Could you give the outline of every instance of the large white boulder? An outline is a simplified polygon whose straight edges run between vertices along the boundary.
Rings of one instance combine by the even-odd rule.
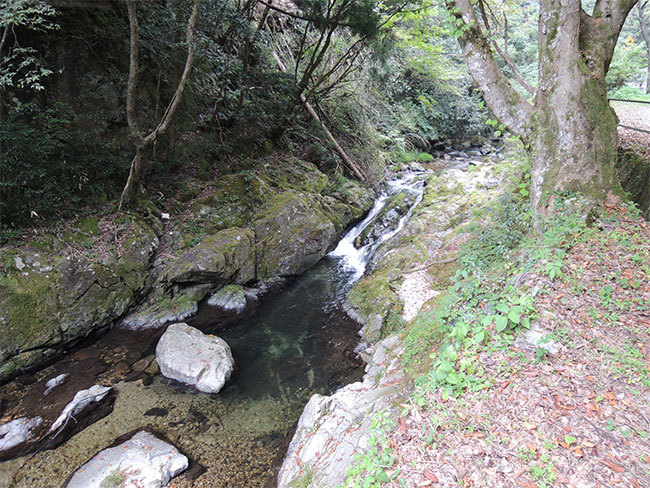
[[[170,479],[188,468],[188,458],[182,454],[173,446],[162,441],[150,433],[140,431],[129,440],[115,447],[103,450],[97,454],[74,473],[66,488],[104,488],[110,486],[116,486],[134,488],[160,488],[166,485]]]
[[[230,348],[224,340],[216,336],[206,335],[197,329],[183,323],[171,324],[161,337],[156,348],[156,359],[162,375],[194,387],[201,392],[210,393],[218,393],[229,379],[234,369],[234,362]]]

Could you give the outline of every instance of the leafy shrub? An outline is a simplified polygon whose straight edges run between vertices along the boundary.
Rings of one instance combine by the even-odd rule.
[[[3,150],[0,156],[0,224],[5,227],[23,223],[37,217],[48,219],[68,214],[72,207],[98,200],[102,196],[117,190],[116,185],[123,181],[127,173],[128,157],[121,154],[112,143],[100,141],[81,119],[71,111],[67,105],[57,104],[41,111],[34,104],[25,104],[12,111],[6,123],[0,126],[0,146]]]

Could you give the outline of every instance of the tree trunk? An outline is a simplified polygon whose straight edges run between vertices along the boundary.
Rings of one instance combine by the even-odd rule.
[[[132,161],[128,178],[120,198],[119,207],[120,211],[125,206],[127,206],[137,201],[140,192],[142,188],[142,181],[144,176],[147,163],[147,148],[143,146],[136,146],[136,154]]]
[[[448,8],[456,18],[462,20],[459,40],[470,71],[481,88],[487,105],[498,119],[513,133],[521,137],[529,146],[532,154],[531,181],[531,202],[535,221],[552,208],[553,193],[569,191],[584,194],[595,203],[603,201],[610,192],[621,193],[620,185],[614,171],[617,154],[617,120],[608,103],[605,79],[619,34],[627,16],[637,0],[598,0],[591,15],[583,11],[580,0],[539,0],[538,85],[533,105],[529,104],[513,88],[496,63],[490,47],[490,42],[482,31],[472,0],[448,0]]]
[[[536,109],[531,121],[530,141],[531,153],[531,203],[536,215],[545,215],[552,205],[552,195],[562,192],[580,192],[595,202],[602,202],[610,191],[620,194],[620,186],[614,170],[618,147],[616,118],[607,101],[604,83],[597,82],[583,75],[576,93],[551,93],[536,103]],[[582,97],[589,97],[585,104]]]
[[[532,152],[531,175],[531,201],[533,209],[540,214],[544,214],[552,202],[552,195],[556,192],[573,191],[581,192],[594,201],[603,201],[609,191],[620,192],[620,187],[614,171],[617,154],[617,119],[608,103],[605,79],[606,70],[609,60],[600,53],[594,54],[597,50],[591,43],[604,44],[608,39],[599,39],[597,30],[591,31],[589,40],[584,38],[580,2],[568,0],[542,0],[540,4],[539,55],[539,85],[534,104],[534,113],[529,122]]]
[[[171,125],[182,98],[183,92],[192,68],[194,53],[193,40],[194,28],[198,17],[201,0],[194,0],[193,8],[186,29],[187,56],[184,69],[174,93],[158,125],[145,138],[139,128],[135,114],[135,101],[137,97],[137,76],[139,68],[139,41],[136,0],[126,0],[130,27],[130,57],[129,74],[127,90],[127,120],[130,133],[136,147],[136,154],[132,161],[128,179],[120,197],[118,209],[120,211],[136,202],[145,176],[149,166],[148,155],[151,148],[159,135],[165,133]]]

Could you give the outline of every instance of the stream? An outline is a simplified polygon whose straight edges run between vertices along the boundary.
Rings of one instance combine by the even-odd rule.
[[[73,393],[96,383],[115,384],[114,406],[111,413],[87,427],[56,448],[0,463],[0,487],[61,487],[73,472],[97,452],[136,431],[147,430],[172,443],[192,460],[189,471],[174,480],[174,487],[262,487],[275,485],[275,477],[293,427],[310,397],[315,393],[329,394],[341,386],[362,379],[364,364],[355,353],[360,325],[349,318],[342,308],[342,303],[351,287],[363,274],[370,259],[379,246],[401,230],[422,198],[424,183],[420,173],[411,173],[390,182],[365,219],[347,232],[334,250],[311,269],[284,288],[270,293],[253,309],[226,321],[222,312],[202,302],[196,316],[186,322],[207,333],[219,335],[230,345],[237,367],[232,380],[216,395],[203,394],[157,374],[151,359],[163,330],[132,332],[114,328],[99,339],[78,348],[40,372],[20,378],[3,387],[4,412],[12,408],[26,416],[56,417]],[[384,224],[378,237],[357,249],[358,238],[369,225],[374,225],[392,195],[408,192],[412,203],[408,211]],[[64,372],[70,374],[68,381],[43,398],[44,382]]]

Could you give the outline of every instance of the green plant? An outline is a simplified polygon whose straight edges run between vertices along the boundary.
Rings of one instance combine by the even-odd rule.
[[[539,459],[539,463],[529,468],[529,472],[540,488],[551,488],[556,480],[557,476],[555,469],[550,457],[547,453],[543,453]]]
[[[394,426],[392,416],[389,412],[383,411],[374,416],[370,430],[369,449],[363,454],[356,454],[353,465],[347,470],[347,480],[343,486],[355,488],[371,488],[380,487],[382,483],[397,479],[401,470],[397,469],[389,476],[386,470],[392,468],[395,464],[392,448],[389,446],[387,436]]]

